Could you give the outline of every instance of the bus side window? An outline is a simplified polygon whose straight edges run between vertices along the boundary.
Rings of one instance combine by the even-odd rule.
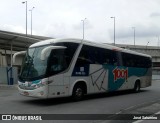
[[[106,49],[103,49],[101,55],[102,53],[102,64],[110,64],[111,62],[111,57],[110,59],[111,54],[110,56],[110,51]]]
[[[50,73],[50,74],[54,74],[64,71],[66,68],[67,70],[67,65],[64,53],[64,50],[56,49],[58,50],[54,50],[51,52],[50,59],[49,63],[50,61],[49,65],[50,63],[49,67],[50,71],[49,69]]]
[[[86,52],[88,52],[88,56],[92,64],[100,64],[100,53],[98,49],[99,48],[94,47],[94,48],[89,46],[85,46],[88,48],[86,49],[90,49]]]
[[[111,51],[110,57],[111,59],[111,64],[117,66],[118,64],[116,53],[115,51]]]
[[[88,47],[84,45],[82,48],[82,49],[79,55],[76,63],[76,67],[84,66],[92,63],[91,59],[90,61],[89,52],[89,48]]]

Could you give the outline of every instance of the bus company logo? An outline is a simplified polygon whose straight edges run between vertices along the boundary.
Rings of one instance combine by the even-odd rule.
[[[114,81],[117,81],[117,79],[123,79],[127,80],[128,76],[128,68],[124,69],[120,69],[116,67],[113,71],[114,79]]]

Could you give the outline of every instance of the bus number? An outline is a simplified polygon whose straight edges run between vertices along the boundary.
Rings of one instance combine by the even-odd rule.
[[[114,77],[114,81],[117,81],[117,79],[123,79],[127,80],[128,76],[128,67],[127,69],[123,69],[115,68],[113,71]]]

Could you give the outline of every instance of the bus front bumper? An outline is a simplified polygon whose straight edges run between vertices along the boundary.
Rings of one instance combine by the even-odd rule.
[[[19,93],[24,96],[34,97],[41,98],[47,98],[48,96],[48,87],[45,86],[32,90],[20,89],[22,88],[18,87]]]

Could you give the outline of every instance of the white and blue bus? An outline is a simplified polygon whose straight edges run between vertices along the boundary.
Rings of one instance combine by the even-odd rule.
[[[25,57],[23,61],[21,71],[19,76],[18,87],[20,94],[28,96],[43,98],[61,97],[70,96],[77,100],[81,100],[84,95],[89,94],[107,92],[131,89],[135,90],[137,92],[142,88],[146,87],[151,86],[152,76],[152,63],[151,56],[133,51],[124,49],[117,47],[105,44],[96,43],[80,39],[51,39],[36,43],[30,46],[27,51],[19,52],[14,54],[14,58],[19,54],[25,54]]]

